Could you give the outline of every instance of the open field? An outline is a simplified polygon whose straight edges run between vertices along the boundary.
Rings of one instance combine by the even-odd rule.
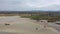
[[[43,25],[41,25],[37,23],[34,23],[37,21],[33,20],[32,20],[28,18],[22,18],[19,16],[0,16],[0,34],[60,34],[60,32],[58,32],[58,31],[51,27],[43,28]],[[6,23],[11,24],[9,25],[5,25]],[[38,30],[35,29],[38,28]]]

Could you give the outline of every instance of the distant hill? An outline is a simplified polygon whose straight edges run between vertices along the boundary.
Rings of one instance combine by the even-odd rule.
[[[56,16],[56,15],[60,15],[60,11],[0,11],[0,14],[44,14]]]

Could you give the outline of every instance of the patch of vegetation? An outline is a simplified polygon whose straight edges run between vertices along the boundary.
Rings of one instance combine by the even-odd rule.
[[[32,15],[34,16],[30,16],[30,18],[38,21],[40,20],[40,16],[36,15]]]
[[[41,15],[37,15],[25,16],[21,16],[27,18],[28,18],[39,21],[40,20],[48,20],[48,22],[51,22],[60,21],[60,16],[58,15],[59,16],[54,16],[48,15],[50,16],[43,14],[39,14]]]
[[[29,18],[31,16],[20,16],[23,18]]]

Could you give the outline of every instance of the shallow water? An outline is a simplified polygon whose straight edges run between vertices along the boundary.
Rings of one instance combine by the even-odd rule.
[[[55,28],[56,30],[60,32],[60,25],[53,23],[48,23],[48,26],[51,27]]]

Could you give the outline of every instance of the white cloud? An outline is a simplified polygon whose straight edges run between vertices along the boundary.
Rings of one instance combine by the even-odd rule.
[[[28,6],[37,8],[44,7],[50,6],[56,4],[60,4],[60,0],[37,0],[34,2],[28,2],[27,4]]]
[[[19,12],[20,10],[33,10],[33,9],[38,9],[41,10],[42,9],[43,10],[47,9],[47,10],[52,10],[52,8],[51,7],[53,7],[53,9],[57,10],[55,8],[60,9],[60,7],[58,8],[55,5],[60,5],[60,0],[0,0],[0,10],[18,10]],[[49,9],[50,7],[51,9]],[[54,6],[55,6],[55,7]]]

